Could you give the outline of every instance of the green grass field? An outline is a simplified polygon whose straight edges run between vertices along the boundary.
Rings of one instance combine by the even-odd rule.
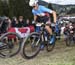
[[[11,58],[5,58],[7,59],[0,58],[0,65],[75,65],[75,46],[71,47],[67,47],[64,42],[63,40],[59,41],[57,42],[55,47],[53,51],[51,52],[47,52],[45,48],[44,51],[40,51],[40,53],[38,54],[39,55],[34,58],[29,60],[22,58],[20,54],[17,55]]]

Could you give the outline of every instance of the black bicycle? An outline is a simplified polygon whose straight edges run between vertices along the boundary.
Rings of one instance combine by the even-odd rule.
[[[41,28],[40,26],[40,32],[34,32],[28,35],[23,41],[21,49],[21,54],[23,58],[31,59],[32,58],[36,56],[39,52],[42,45],[43,43],[46,47],[46,49],[48,52],[53,50],[55,45],[55,42],[52,44],[49,43],[51,37],[48,32],[47,32],[45,28],[45,24],[40,23]],[[53,26],[53,28],[54,28],[54,27]],[[55,34],[54,35],[55,37]]]
[[[0,57],[5,58],[7,57],[11,57],[15,55],[20,51],[21,45],[21,37],[16,33],[10,32],[8,32],[4,34],[0,37]]]

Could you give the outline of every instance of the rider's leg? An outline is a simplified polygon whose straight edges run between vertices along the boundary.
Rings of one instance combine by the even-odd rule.
[[[52,32],[52,30],[49,25],[46,25],[45,27],[47,31],[48,31],[51,36],[50,40],[50,44],[54,43],[55,41],[55,37]]]
[[[46,25],[45,27],[49,34],[52,35],[52,30],[49,25]]]

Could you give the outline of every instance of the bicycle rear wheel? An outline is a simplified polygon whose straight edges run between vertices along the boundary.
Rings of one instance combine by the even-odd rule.
[[[1,39],[2,45],[0,49],[0,53],[4,58],[7,57],[11,57],[15,55],[20,51],[21,45],[21,38],[17,33],[9,32],[7,33],[5,33],[5,34],[1,36]]]
[[[40,43],[40,34],[35,32],[34,32],[29,35],[28,36],[28,37],[24,39],[22,45],[21,50],[21,54],[23,58],[29,59],[33,58],[39,53],[41,44]]]

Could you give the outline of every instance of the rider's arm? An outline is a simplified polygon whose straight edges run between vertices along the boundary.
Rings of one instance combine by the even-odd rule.
[[[34,10],[33,8],[32,12],[34,16],[34,21],[36,21],[37,17],[37,15],[35,11]]]
[[[38,16],[34,15],[34,21],[36,21],[37,17]]]
[[[53,15],[54,23],[56,23],[57,18],[56,13],[54,10],[52,13]]]

